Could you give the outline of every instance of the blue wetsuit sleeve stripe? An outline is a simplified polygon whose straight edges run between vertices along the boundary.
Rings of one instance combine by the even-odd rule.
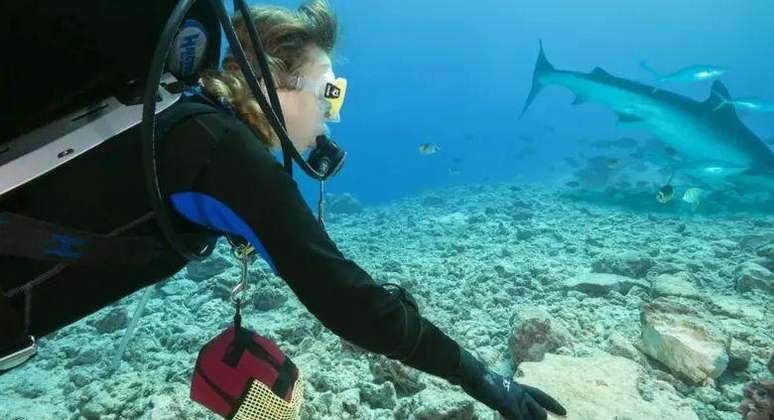
[[[225,204],[213,197],[206,194],[195,192],[180,192],[171,194],[170,198],[175,209],[188,220],[212,230],[224,233],[239,235],[250,243],[258,253],[270,266],[274,273],[278,273],[276,266],[263,245],[255,233],[244,220]]]

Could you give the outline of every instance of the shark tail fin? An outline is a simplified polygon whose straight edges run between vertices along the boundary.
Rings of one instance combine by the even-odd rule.
[[[531,89],[527,99],[520,115],[520,119],[525,114],[528,108],[535,98],[540,92],[544,86],[539,79],[546,74],[554,71],[553,65],[549,62],[545,56],[542,43],[542,40],[539,41],[540,48],[539,55],[534,70]]]

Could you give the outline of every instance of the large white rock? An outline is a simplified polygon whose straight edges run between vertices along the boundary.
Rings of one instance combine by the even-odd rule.
[[[612,290],[625,294],[634,286],[642,287],[646,289],[650,289],[650,284],[646,281],[615,274],[599,273],[583,273],[562,282],[565,289],[576,290],[593,295],[605,295]]]
[[[774,274],[765,267],[753,262],[747,262],[737,267],[736,271],[737,275],[736,284],[736,289],[741,292],[748,292],[754,290],[759,290],[774,296]]]
[[[671,274],[662,274],[654,279],[653,290],[657,296],[678,296],[697,299],[702,295],[695,286],[681,275]]]
[[[670,385],[657,381],[649,387],[647,400],[640,395],[639,384],[645,382],[645,370],[636,363],[627,359],[600,352],[585,358],[547,354],[542,362],[525,362],[520,365],[515,379],[519,382],[539,388],[555,398],[567,409],[567,417],[549,415],[549,419],[583,420],[662,419],[699,420],[688,401],[679,396]]]
[[[751,320],[761,320],[765,319],[765,315],[760,307],[756,306],[754,302],[750,300],[734,296],[726,296],[712,294],[708,304],[708,308],[711,313],[734,318],[745,318]]]
[[[641,310],[641,335],[640,350],[667,366],[672,372],[694,383],[700,383],[709,378],[718,378],[728,366],[729,360],[725,345],[725,339],[707,323],[695,314],[677,306],[656,302],[644,306]]]

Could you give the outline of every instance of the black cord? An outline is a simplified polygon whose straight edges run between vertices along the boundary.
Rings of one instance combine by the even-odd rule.
[[[275,112],[277,117],[283,128],[287,129],[279,100],[276,93],[276,85],[274,82],[262,42],[253,23],[249,10],[244,0],[234,0],[234,7],[239,9],[245,22],[251,42],[256,52],[260,52],[261,56],[258,62],[262,77],[267,87],[267,91],[271,105]],[[286,152],[283,145],[283,162],[286,169],[292,178],[292,163],[290,153]]]
[[[307,163],[292,144],[284,127],[280,122],[276,112],[270,105],[261,91],[254,71],[248,60],[224,6],[219,0],[210,0],[223,29],[232,52],[253,94],[272,128],[279,138],[286,166],[285,168],[292,177],[292,165],[290,158],[295,161],[307,175],[316,180],[324,179],[325,175],[318,172]],[[260,65],[268,70],[268,59],[261,43],[254,43],[255,53]],[[266,89],[270,96],[276,94],[276,88],[270,75],[265,81]],[[257,36],[254,22],[250,19],[248,14],[244,22],[249,31],[254,31]]]
[[[165,238],[178,253],[189,260],[201,260],[206,253],[191,252],[189,248],[175,232],[170,215],[162,195],[158,179],[155,131],[156,98],[165,63],[177,33],[182,22],[196,0],[179,0],[166,23],[153,55],[143,98],[143,118],[141,124],[141,132],[143,140],[143,161],[146,187],[151,205],[159,226]],[[280,139],[286,171],[292,178],[292,160],[295,160],[307,175],[317,180],[323,180],[326,175],[318,172],[303,159],[291,142],[286,131],[280,105],[268,65],[268,60],[244,0],[234,0],[236,6],[241,10],[264,76],[267,91],[276,109],[270,105],[261,91],[254,71],[248,60],[235,32],[222,0],[210,0],[211,5],[227,38],[228,43],[240,67],[251,90],[274,131]]]
[[[167,56],[180,26],[195,0],[179,0],[168,19],[156,48],[152,59],[143,99],[143,116],[141,124],[141,130],[143,141],[143,161],[146,187],[151,205],[159,226],[166,239],[179,254],[190,260],[200,260],[203,256],[191,251],[179,236],[175,233],[169,213],[163,199],[159,184],[157,168],[157,154],[155,136],[156,100],[159,86]]]
[[[234,321],[235,333],[236,331],[237,335],[241,328],[241,309],[240,311],[241,305],[241,299],[237,299],[236,304],[236,312],[234,317]]]

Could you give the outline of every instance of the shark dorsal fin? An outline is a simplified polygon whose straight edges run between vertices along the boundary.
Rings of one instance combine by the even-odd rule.
[[[590,74],[597,77],[602,78],[612,78],[615,76],[613,76],[609,73],[603,69],[599,67],[595,67]]]
[[[711,92],[709,98],[703,103],[705,108],[713,112],[718,116],[737,118],[734,106],[725,102],[731,99],[731,97],[727,88],[721,81],[717,80],[712,83]]]

